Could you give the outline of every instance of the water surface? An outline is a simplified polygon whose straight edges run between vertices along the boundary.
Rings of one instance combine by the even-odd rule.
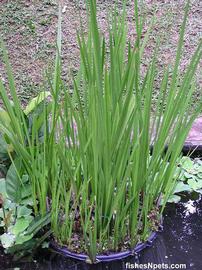
[[[33,270],[81,270],[126,270],[126,264],[130,267],[132,267],[134,263],[145,264],[149,263],[154,265],[159,264],[168,264],[169,266],[172,264],[186,264],[186,270],[202,270],[202,200],[201,198],[195,201],[190,199],[186,202],[175,205],[168,205],[165,211],[164,218],[164,229],[162,233],[158,233],[158,237],[154,242],[152,247],[148,248],[141,252],[138,256],[130,257],[129,258],[111,263],[104,263],[91,266],[81,262],[69,259],[50,251],[39,251],[32,262],[13,262],[0,251],[0,270],[18,269]],[[142,268],[134,268],[138,270]]]

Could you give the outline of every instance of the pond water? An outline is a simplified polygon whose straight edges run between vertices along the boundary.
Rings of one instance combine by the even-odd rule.
[[[50,251],[40,251],[35,256],[34,261],[30,262],[14,262],[3,254],[2,249],[0,252],[0,269],[3,270],[15,269],[38,270],[36,269],[45,270],[90,270],[114,270],[135,269],[168,269],[171,265],[176,264],[174,269],[179,269],[194,270],[198,270],[202,269],[202,198],[194,200],[189,199],[177,205],[168,205],[165,211],[164,218],[164,229],[162,233],[158,233],[158,237],[154,242],[152,247],[148,248],[141,252],[138,256],[129,258],[111,263],[105,263],[94,265],[87,265],[81,262],[69,259]],[[140,264],[138,268],[136,264]],[[149,264],[147,265],[140,265],[142,264]]]

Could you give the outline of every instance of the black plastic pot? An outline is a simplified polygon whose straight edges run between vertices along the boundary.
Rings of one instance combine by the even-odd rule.
[[[113,253],[108,255],[97,255],[96,258],[96,262],[94,263],[105,262],[109,262],[123,259],[129,256],[134,256],[136,255],[144,249],[152,246],[154,240],[156,239],[158,232],[162,232],[164,226],[160,225],[158,231],[154,232],[152,232],[148,239],[145,242],[137,244],[135,248],[133,250],[129,250],[122,252]],[[88,262],[89,260],[89,256],[85,254],[72,252],[73,251],[68,250],[68,248],[63,246],[63,247],[58,245],[56,242],[52,241],[51,243],[51,247],[59,253],[66,257],[82,261],[84,261]]]

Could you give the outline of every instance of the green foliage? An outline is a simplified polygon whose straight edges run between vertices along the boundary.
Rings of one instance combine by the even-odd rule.
[[[6,186],[5,179],[4,178],[0,178],[0,192],[1,190],[0,194],[4,197],[6,196]]]
[[[25,232],[31,223],[33,219],[33,212],[29,206],[21,204],[17,204],[8,199],[6,192],[4,192],[3,197],[3,204],[0,210],[0,227],[3,227],[5,230],[4,234],[1,235],[0,238],[1,243],[4,248],[7,249],[14,246],[15,245],[21,244],[29,240],[34,236],[32,234],[25,236]],[[5,186],[6,185],[6,181],[4,181]]]
[[[167,202],[172,203],[176,203],[180,202],[181,198],[179,195],[178,195],[172,194],[174,195],[171,195],[167,201]]]
[[[180,34],[175,63],[171,69],[165,68],[157,102],[155,113],[152,107],[153,88],[157,69],[156,64],[158,50],[157,46],[142,83],[140,79],[141,61],[145,45],[149,42],[147,33],[142,41],[143,20],[138,13],[138,1],[135,1],[136,40],[134,44],[127,41],[126,16],[125,7],[121,16],[114,12],[111,27],[109,27],[109,42],[100,34],[96,13],[96,1],[89,0],[89,32],[87,40],[82,33],[78,35],[81,58],[81,65],[77,76],[73,78],[73,90],[68,88],[61,79],[61,17],[59,15],[57,48],[54,77],[48,79],[52,99],[50,103],[43,102],[39,114],[32,113],[31,124],[18,99],[11,69],[5,49],[2,50],[8,76],[10,93],[15,106],[10,104],[4,85],[0,82],[0,95],[10,119],[10,126],[5,125],[0,114],[0,130],[13,146],[16,155],[21,158],[23,169],[29,178],[35,215],[40,215],[46,224],[46,215],[50,209],[51,227],[58,242],[80,252],[86,252],[93,263],[96,259],[96,255],[106,250],[116,251],[133,247],[140,241],[144,241],[152,231],[158,227],[161,213],[175,186],[178,176],[176,169],[182,147],[194,120],[201,110],[201,104],[197,104],[191,116],[189,112],[189,100],[195,88],[193,77],[201,57],[201,42],[196,50],[182,79],[179,79],[179,64],[181,59],[189,2],[186,7]],[[21,220],[14,232],[23,233],[27,225]],[[28,235],[37,231],[40,224],[36,223],[32,228],[32,233],[27,227]],[[186,187],[181,184],[176,187],[178,192]],[[39,132],[42,128],[43,138],[40,141]],[[162,195],[164,199],[162,206],[159,205]],[[20,180],[21,170],[16,170]],[[75,247],[75,235],[79,240]],[[149,149],[153,144],[152,155]],[[177,195],[173,195],[177,201]]]
[[[179,178],[175,188],[174,189],[173,194],[179,194],[177,195],[173,195],[169,198],[169,202],[173,202],[177,203],[181,200],[180,193],[185,192],[196,192],[200,194],[202,194],[202,162],[200,159],[196,159],[192,160],[191,158],[187,157],[183,157],[180,162],[179,164],[178,171],[180,170]]]
[[[6,179],[0,179],[0,197],[2,201],[0,212],[0,227],[4,228],[4,232],[0,237],[0,241],[2,245],[8,253],[14,254],[17,258],[33,252],[34,249],[44,242],[51,232],[51,231],[46,232],[43,236],[34,236],[45,226],[50,223],[50,215],[46,215],[45,217],[38,216],[34,219],[33,203],[32,194],[32,189],[29,177],[26,172],[26,167],[23,166],[21,155],[16,155],[15,148],[12,146],[9,136],[2,132],[0,139],[1,150],[0,151],[0,160],[6,164],[4,172],[6,176]],[[42,104],[48,96],[48,92],[44,92],[39,94],[35,99],[34,97],[22,112],[23,122],[26,126],[26,132],[22,136],[26,139],[27,135],[31,138],[32,127],[35,123],[34,118],[40,118],[41,109],[39,108],[45,106]],[[1,121],[5,127],[9,128],[12,117],[16,117],[16,112],[11,113],[14,109],[13,105],[10,101],[11,107],[10,114],[3,110],[1,110],[0,115]],[[43,139],[43,132],[40,131],[42,123],[37,126],[39,140]],[[27,250],[28,246],[30,250]]]
[[[21,183],[20,178],[18,174],[18,173],[20,170],[21,165],[22,161],[20,159],[16,159],[18,160],[15,160],[8,170],[6,177],[6,191],[8,195],[9,198],[14,202],[19,203],[21,199]]]
[[[31,199],[25,201],[22,196],[20,200],[20,204],[15,202],[15,196],[13,199],[13,194],[9,197],[6,191],[7,180],[3,179],[0,179],[1,200],[3,202],[0,209],[0,227],[4,228],[4,233],[0,237],[0,242],[5,249],[7,253],[13,254],[18,258],[28,254],[32,254],[33,250],[43,243],[49,235],[50,235],[51,231],[46,232],[43,236],[39,234],[44,227],[50,223],[50,214],[47,214],[45,217],[37,216],[34,219],[34,214]],[[17,185],[16,190],[20,188]],[[19,178],[16,176],[17,180]],[[30,248],[27,250],[28,246]],[[24,193],[20,193],[21,195]]]
[[[46,91],[47,92],[42,92],[38,94],[38,96],[34,98],[29,102],[24,111],[25,114],[28,115],[32,112],[35,111],[36,111],[36,109],[42,101],[43,102],[49,95],[50,97],[50,92]]]
[[[12,152],[12,147],[8,144],[7,143],[2,133],[0,133],[0,158],[1,162],[4,161],[8,160],[9,158],[8,152]],[[0,116],[1,120],[5,126],[8,126],[10,123],[10,118],[8,114],[5,110],[1,109],[0,110]]]
[[[1,134],[0,135],[0,157],[1,161],[3,160],[7,160],[9,158],[8,153],[8,146],[5,140]]]

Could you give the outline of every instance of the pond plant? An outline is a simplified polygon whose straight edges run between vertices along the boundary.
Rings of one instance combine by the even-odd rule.
[[[144,22],[138,11],[138,0],[134,3],[135,11],[136,39],[134,43],[127,38],[126,9],[118,16],[116,10],[111,18],[107,40],[101,33],[98,26],[95,0],[90,0],[88,7],[89,16],[88,37],[81,33],[77,35],[80,52],[80,68],[76,76],[72,78],[73,83],[71,89],[61,78],[62,65],[60,56],[61,52],[61,17],[59,15],[57,49],[54,76],[48,79],[50,100],[46,101],[47,92],[45,91],[33,101],[27,110],[20,104],[6,50],[2,44],[3,56],[7,72],[9,89],[9,95],[2,81],[0,83],[0,92],[4,108],[0,113],[0,131],[16,176],[14,180],[5,184],[8,195],[14,194],[19,196],[17,203],[19,204],[22,194],[18,194],[18,188],[30,184],[30,197],[32,201],[33,216],[45,218],[47,226],[47,215],[50,215],[50,225],[54,241],[74,252],[88,254],[90,262],[95,262],[97,254],[109,254],[134,248],[136,244],[147,239],[151,232],[157,230],[164,207],[175,187],[178,176],[176,169],[183,145],[194,120],[201,111],[201,103],[197,103],[190,114],[190,99],[195,89],[194,75],[201,57],[201,41],[183,75],[179,68],[183,48],[183,42],[186,23],[188,17],[189,3],[187,3],[181,29],[174,65],[164,69],[157,100],[153,101],[154,84],[158,70],[157,64],[158,44],[142,80],[140,75],[143,53],[149,39],[149,31],[142,37]],[[25,231],[24,236],[29,235]]]
[[[179,166],[177,167],[176,172],[179,175],[178,180],[174,189],[172,193],[173,193],[169,198],[167,202],[176,203],[178,203],[184,196],[186,199],[187,192],[193,194],[199,195],[202,194],[202,161],[198,158],[192,159],[189,157],[182,157],[179,162]]]

